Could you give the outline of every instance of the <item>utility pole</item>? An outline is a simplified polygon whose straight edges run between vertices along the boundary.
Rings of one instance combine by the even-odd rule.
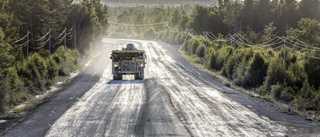
[[[190,33],[188,28],[188,46],[190,46]]]
[[[74,35],[73,33],[74,37],[74,49],[76,49],[76,23],[74,21],[73,31],[74,29]]]
[[[177,45],[179,45],[179,31],[177,31]]]
[[[236,49],[235,44],[235,38],[233,34],[232,38],[234,50],[234,54]]]
[[[65,27],[64,36],[64,53],[66,50],[66,37],[67,37],[66,33],[67,29]]]
[[[240,22],[240,31],[242,30],[241,26],[242,28],[241,23],[241,19]]]
[[[266,41],[266,35],[268,26],[265,25],[265,29],[264,30],[265,35],[264,44]]]
[[[29,35],[30,33],[28,29],[27,32],[27,62],[28,60],[28,56],[29,52],[28,54],[29,50],[29,41],[28,43],[29,39]]]
[[[207,32],[204,32],[204,33],[206,37],[206,55],[207,57],[207,53],[208,41]]]
[[[51,58],[51,29],[49,29],[49,58]]]
[[[286,39],[283,35],[284,45],[283,47],[284,51],[284,64],[285,62],[285,47],[286,43]]]

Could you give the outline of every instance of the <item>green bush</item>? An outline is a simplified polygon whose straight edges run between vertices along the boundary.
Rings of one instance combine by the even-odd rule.
[[[31,85],[29,86],[30,88],[28,89],[31,89],[31,92],[35,92],[42,91],[44,89],[44,85],[45,83],[41,78],[41,76],[34,62],[28,62],[27,65],[27,69],[30,70],[31,76]]]
[[[214,51],[210,52],[209,58],[210,56],[208,63],[208,65],[210,69],[214,69],[216,64],[216,60],[217,58],[216,53],[217,52]]]
[[[188,53],[191,55],[196,54],[196,49],[198,48],[199,44],[200,44],[198,39],[194,38],[192,38],[192,40],[188,48]]]
[[[34,63],[42,79],[47,79],[47,69],[46,62],[39,54],[35,53],[31,56],[31,57],[29,61]]]
[[[292,82],[292,83],[289,84],[289,86],[296,87],[298,89],[302,88],[304,80],[305,81],[307,77],[306,71],[304,70],[303,61],[299,61],[295,63],[292,63],[288,66],[287,73],[289,76]]]
[[[294,104],[298,109],[298,110],[302,111],[307,110],[316,110],[317,107],[318,109],[316,98],[316,89],[312,86],[310,86],[309,82],[306,80],[303,84],[303,86],[299,92],[296,99],[294,100]]]
[[[247,85],[247,81],[245,79],[245,73],[247,69],[246,66],[248,61],[247,61],[245,57],[243,57],[239,63],[235,65],[234,70],[234,74],[233,72],[232,77],[234,81],[234,83],[240,86],[242,86]]]
[[[54,59],[50,59],[47,61],[48,71],[48,77],[51,81],[52,80],[57,76],[58,76],[58,70],[59,72],[57,64]]]
[[[13,90],[17,89],[18,87],[19,77],[17,71],[15,67],[11,67],[8,69],[8,73],[7,74],[9,79],[10,85],[10,89]]]
[[[76,70],[79,67],[77,67],[79,60],[80,55],[78,51],[76,50],[65,49],[67,50],[65,52],[63,46],[60,46],[53,55],[53,60],[56,62],[58,70],[58,74],[61,75],[65,75],[71,72],[72,71]],[[52,72],[51,74],[53,74]]]
[[[288,87],[286,83],[280,85],[279,83],[275,85],[272,85],[271,88],[271,93],[273,97],[274,98],[278,100],[289,101],[293,100],[294,96],[294,92],[292,88]]]
[[[187,58],[188,61],[196,63],[202,63],[202,62],[201,58],[195,55],[191,55],[191,56]]]
[[[238,64],[243,60],[246,62],[251,56],[252,52],[251,50],[243,49],[237,49],[235,55],[229,57],[226,63],[223,68],[222,75],[223,75],[229,78],[230,79],[234,79],[233,76],[234,73]],[[244,69],[245,70],[246,70],[245,66]],[[237,71],[239,71],[238,69]]]
[[[229,46],[225,46],[227,47],[224,47],[218,50],[218,54],[219,53],[217,57],[215,66],[214,67],[215,70],[220,71],[223,67],[230,55],[232,55],[233,51],[233,48]]]
[[[319,114],[320,112],[320,89],[318,89],[317,94],[314,100],[314,104],[316,107],[315,108],[318,112]]]
[[[291,80],[289,76],[286,71],[286,66],[284,63],[283,59],[278,56],[274,58],[272,58],[267,71],[267,75],[264,82],[262,88],[261,86],[259,92],[264,95],[265,94],[270,93],[270,91],[271,85],[282,84],[285,82],[290,83]]]
[[[7,98],[9,91],[10,93],[10,83],[8,77],[3,74],[5,72],[1,69],[3,68],[0,68],[0,113],[4,113],[6,110],[5,108],[8,97]]]
[[[314,110],[315,106],[316,107],[313,101],[316,95],[316,93],[315,95],[316,90],[312,85],[311,87],[308,81],[305,81],[303,84],[303,88],[302,86],[300,93],[301,91],[301,94],[305,101],[306,107],[305,109],[308,110]]]
[[[320,85],[320,61],[316,59],[308,58],[307,58],[304,64],[303,63],[305,71],[307,75],[307,80],[308,78],[309,83],[315,87],[319,87]],[[317,54],[313,52],[308,54],[311,56],[313,56],[320,57],[320,54],[319,53]]]
[[[224,67],[223,66],[222,75],[223,75],[228,78],[231,79],[232,79],[232,77],[234,70],[235,65],[238,64],[237,60],[234,56],[230,56],[232,57],[229,57]]]
[[[260,52],[256,52],[254,56],[250,61],[249,64],[249,68],[248,68],[246,73],[245,74],[245,78],[248,82],[248,86],[253,87],[258,87],[262,85],[265,77],[266,77],[267,74],[266,74],[268,67],[268,65],[264,58]]]
[[[200,43],[200,44],[197,49],[196,52],[197,56],[201,58],[203,58],[205,53],[205,48],[206,48],[204,44]]]

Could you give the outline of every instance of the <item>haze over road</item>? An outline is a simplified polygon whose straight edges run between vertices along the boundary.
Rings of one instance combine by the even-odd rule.
[[[177,50],[177,46],[168,45],[156,42],[139,40],[115,39],[108,39],[104,39],[105,46],[99,48],[100,52],[99,55],[88,68],[65,89],[54,96],[49,100],[41,105],[31,114],[5,134],[4,136],[46,136],[50,137],[63,136],[180,136],[289,136],[311,136],[320,137],[320,124],[307,121],[300,117],[283,113],[271,104],[260,99],[255,98],[225,86],[216,79],[208,74],[197,69],[184,60]],[[112,80],[111,67],[111,61],[108,57],[113,49],[120,48],[129,42],[134,43],[138,49],[143,49],[147,51],[147,57],[148,57],[144,80],[131,80],[133,76],[126,76],[123,81]]]

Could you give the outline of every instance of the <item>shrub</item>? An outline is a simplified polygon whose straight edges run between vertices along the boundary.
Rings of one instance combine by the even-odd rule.
[[[39,90],[42,91],[44,88],[44,83],[45,83],[41,78],[41,77],[40,73],[39,73],[37,68],[34,62],[28,62],[27,65],[27,70],[30,70],[31,74],[31,79],[29,79],[33,82],[30,83],[31,82],[26,82],[31,84],[31,85],[29,86],[30,88],[31,90],[31,92],[35,92]],[[30,86],[31,86],[32,84],[32,86],[31,88]]]
[[[47,79],[47,69],[46,62],[39,54],[35,53],[31,56],[31,57],[29,61],[30,63],[34,63],[34,64],[42,79]]]
[[[305,100],[302,96],[297,96],[299,97],[295,98],[294,103],[293,103],[296,108],[300,111],[304,111],[306,109],[306,105]]]
[[[234,79],[233,75],[235,72],[236,68],[241,61],[244,60],[244,64],[242,65],[246,65],[247,59],[248,61],[251,56],[252,52],[251,50],[243,49],[238,49],[237,48],[236,53],[234,56],[230,56],[227,61],[223,68],[222,74],[229,78],[230,79]],[[245,72],[246,68],[245,66],[238,68],[237,72],[238,71],[239,72],[239,69],[243,69],[244,70],[243,72]],[[241,76],[242,75],[244,74],[241,72]]]
[[[208,65],[210,69],[214,69],[216,64],[216,58],[215,51],[213,51],[211,52],[209,58],[210,56],[208,63]]]
[[[300,95],[301,96],[303,97],[305,105],[306,108],[304,109],[309,110],[314,110],[315,106],[316,107],[314,103],[313,102],[314,99],[316,95],[315,93],[316,89],[312,86],[311,87],[309,83],[307,80],[303,83],[303,87],[301,88]]]
[[[315,110],[316,109],[320,115],[320,92],[318,88],[317,94],[314,100],[314,105],[316,106]]]
[[[282,58],[278,57],[276,57],[272,59],[270,63],[267,71],[267,75],[264,82],[262,87],[260,87],[259,92],[264,95],[264,94],[269,93],[271,86],[271,85],[282,84],[286,81],[288,83],[292,83],[285,69],[286,69],[286,67],[284,63]]]
[[[245,78],[248,82],[248,86],[253,87],[258,87],[262,85],[265,77],[266,77],[267,74],[266,73],[268,66],[267,62],[265,60],[262,56],[260,52],[256,52],[252,60],[249,63],[249,67],[245,75]]]
[[[243,86],[247,85],[245,78],[246,67],[247,61],[245,57],[243,57],[239,63],[235,65],[234,72],[232,75],[232,77],[235,83],[236,84],[240,86]]]
[[[271,93],[273,97],[274,98],[278,100],[289,101],[293,100],[294,97],[292,88],[288,87],[286,83],[285,83],[281,85],[279,83],[275,85],[272,85],[271,88]]]
[[[304,64],[304,68],[307,75],[307,78],[310,84],[316,87],[319,87],[320,85],[320,61],[316,59],[308,58],[307,58]],[[320,55],[318,55],[314,53],[310,53],[311,55],[309,56],[320,56]]]
[[[57,63],[57,67],[59,71],[58,72],[59,75],[65,75],[76,69],[77,67],[76,65],[78,64],[80,55],[78,51],[76,50],[74,50],[66,49],[66,52],[64,52],[64,47],[62,46],[60,46],[53,55],[53,60]]]
[[[48,77],[51,81],[52,80],[57,76],[58,76],[58,68],[57,64],[54,59],[49,59],[47,63],[48,69]]]
[[[227,61],[229,57],[233,52],[233,48],[229,46],[225,47],[224,47],[220,49],[217,51],[218,53],[216,61],[214,68],[215,70],[220,71],[222,69],[224,65]]]
[[[201,63],[202,62],[201,58],[195,55],[193,55],[187,58],[187,59],[192,62],[197,63]]]
[[[205,45],[201,43],[200,44],[197,49],[196,52],[197,56],[201,58],[204,57],[205,51]]]
[[[231,56],[227,61],[224,67],[223,68],[222,75],[223,75],[228,78],[231,79],[232,79],[232,73],[233,75],[235,65],[238,63],[235,57]]]
[[[289,86],[296,87],[298,89],[302,88],[304,80],[305,81],[307,77],[306,71],[304,69],[303,62],[301,61],[299,61],[295,63],[291,63],[288,68],[287,73],[289,76],[292,82],[292,83],[289,84]]]
[[[10,89],[13,90],[14,90],[18,88],[19,77],[17,71],[15,67],[11,67],[8,69],[8,73],[7,73],[9,80],[11,89],[10,87]]]
[[[2,68],[0,68],[0,113],[4,113],[5,111],[5,107],[7,100],[7,95],[10,91],[10,83],[8,78],[6,78],[8,77],[4,75],[3,72]]]
[[[194,38],[192,38],[192,41],[190,45],[189,46],[188,53],[191,55],[196,54],[196,51],[199,45],[200,44],[198,39]]]

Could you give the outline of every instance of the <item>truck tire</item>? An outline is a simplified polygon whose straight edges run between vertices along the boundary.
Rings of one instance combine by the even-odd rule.
[[[113,80],[118,80],[118,74],[115,74],[114,72],[113,76]]]
[[[139,74],[135,74],[134,76],[135,80],[138,80],[139,78]]]
[[[119,74],[119,80],[123,80],[123,74]]]
[[[142,80],[144,79],[144,68],[140,68],[140,74],[139,79]]]
[[[140,73],[140,79],[143,80],[144,78],[144,72]]]
[[[120,74],[118,72],[118,68],[114,68],[113,76],[113,80],[119,80],[119,76]]]

